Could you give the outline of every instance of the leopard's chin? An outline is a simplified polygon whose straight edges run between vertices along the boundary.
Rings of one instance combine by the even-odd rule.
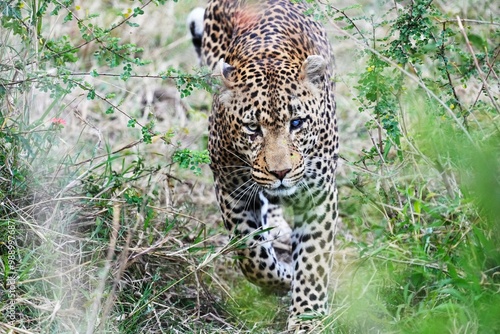
[[[294,186],[286,187],[287,186],[280,185],[279,187],[275,188],[264,188],[264,192],[268,195],[272,197],[279,198],[284,198],[292,196],[296,193],[298,187]]]

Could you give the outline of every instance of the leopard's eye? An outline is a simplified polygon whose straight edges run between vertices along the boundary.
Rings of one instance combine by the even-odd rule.
[[[245,125],[245,127],[249,132],[254,133],[259,132],[260,130],[260,128],[258,124],[256,123],[249,123]]]
[[[258,123],[248,123],[243,125],[246,133],[249,135],[249,138],[252,142],[253,141],[257,139],[257,137],[262,136],[261,128],[260,127]]]
[[[304,119],[297,118],[299,119],[294,119],[290,121],[290,130],[296,130],[301,129],[304,123]]]

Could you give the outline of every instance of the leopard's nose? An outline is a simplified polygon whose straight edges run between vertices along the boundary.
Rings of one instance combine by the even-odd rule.
[[[283,180],[287,174],[292,170],[290,169],[283,169],[285,170],[274,171],[270,171],[271,174],[275,176],[280,180]]]

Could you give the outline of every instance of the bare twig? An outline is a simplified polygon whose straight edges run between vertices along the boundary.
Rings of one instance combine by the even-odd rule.
[[[500,109],[495,100],[489,89],[489,85],[486,81],[484,74],[480,66],[474,51],[463,26],[461,20],[459,16],[457,16],[457,20],[459,28],[461,31],[463,35],[466,42],[466,44],[472,57],[480,78],[483,84],[482,90],[483,89],[485,89],[489,98],[490,98],[492,104],[499,113],[500,113]]]
[[[486,59],[489,70],[487,74],[486,75],[486,79],[488,79],[491,73],[499,83],[500,81],[500,80],[493,68],[492,63],[495,63],[500,54],[500,47],[497,47],[496,51],[493,57],[492,61],[487,60]],[[482,93],[483,88],[482,86],[480,90],[479,90],[475,100],[473,104],[473,108],[475,107]]]
[[[464,121],[465,122],[467,122],[466,116],[463,112],[462,104],[457,94],[450,74],[448,70],[448,67],[449,63],[445,55],[445,40],[446,22],[442,22],[442,30],[441,35],[442,33],[440,51],[436,54],[440,57],[444,64],[444,70],[451,90],[461,114],[463,115]],[[435,36],[433,38],[436,40]]]
[[[358,27],[350,17],[346,14],[344,10],[339,9],[332,5],[329,6],[346,18],[351,25],[355,28],[358,33],[362,38],[365,44],[368,46],[369,44],[367,40],[363,34]]]
[[[441,20],[437,19],[439,23],[456,22],[460,21],[465,22],[479,24],[484,24],[489,25],[500,26],[500,22],[488,21],[481,20],[467,19],[453,19]]]
[[[99,156],[90,158],[79,162],[74,163],[73,166],[77,166],[80,165],[85,164],[92,161],[96,159],[104,158],[109,156],[120,152],[131,148],[136,146],[141,143],[142,143],[142,140],[137,140],[113,151],[109,153],[104,154]]]

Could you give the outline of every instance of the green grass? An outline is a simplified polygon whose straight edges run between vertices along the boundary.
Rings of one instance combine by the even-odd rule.
[[[268,292],[265,292],[248,282],[238,280],[233,283],[234,285],[231,290],[231,298],[226,301],[225,310],[231,315],[230,319],[242,324],[250,333],[278,332],[286,327],[287,313],[288,305],[290,302],[290,298],[285,296],[280,297]]]
[[[221,224],[207,162],[207,107],[210,103],[208,72],[195,69],[196,59],[184,26],[187,13],[204,1],[187,0],[147,2],[117,1],[112,8],[107,2],[88,1],[78,6],[71,1],[0,2],[1,19],[0,40],[0,140],[0,332],[27,333],[280,333],[287,323],[289,296],[269,295],[244,280],[230,250],[234,247]],[[311,13],[326,24],[337,58],[337,96],[343,160],[338,172],[341,220],[332,284],[331,313],[324,321],[324,333],[499,333],[500,287],[500,140],[497,78],[499,23],[495,21],[494,2],[453,5],[418,0],[411,3],[342,3],[313,6]],[[166,98],[154,101],[155,92]],[[457,15],[468,20],[457,24]]]

